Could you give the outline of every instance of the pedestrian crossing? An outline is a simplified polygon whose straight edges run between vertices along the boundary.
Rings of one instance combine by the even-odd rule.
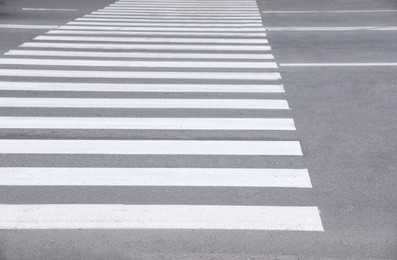
[[[0,188],[12,187],[16,192],[24,186],[55,193],[63,187],[73,187],[84,196],[84,191],[92,187],[118,189],[122,187],[132,190],[143,189],[153,193],[157,189],[178,193],[177,187],[189,187],[188,193],[197,194],[195,189],[206,187],[207,191],[223,189],[255,189],[259,192],[274,189],[311,191],[312,185],[308,169],[301,166],[304,156],[281,79],[255,0],[120,0],[36,37],[5,53],[0,59],[0,140]],[[159,229],[188,231],[194,229],[212,230],[307,231],[324,231],[319,209],[311,202],[288,205],[282,201],[262,202],[242,203],[219,203],[222,199],[204,204],[197,204],[186,199],[177,203],[142,202],[137,198],[117,203],[89,198],[79,201],[59,199],[59,203],[31,202],[28,193],[23,193],[18,203],[12,203],[12,198],[5,198],[0,205],[0,229],[148,229],[154,232]],[[125,167],[119,163],[119,158],[131,158],[131,167]],[[130,132],[129,138],[121,137],[119,130]],[[70,138],[74,131],[81,131],[86,134]],[[114,158],[112,164],[106,164],[105,157]],[[141,139],[138,131],[145,131],[146,137]],[[79,156],[82,166],[70,155]],[[194,132],[198,138],[189,138],[188,133]],[[132,111],[141,111],[134,116],[128,115]],[[63,158],[63,165],[53,158]],[[134,164],[140,158],[150,158]],[[195,158],[203,158],[199,164]],[[235,196],[245,196],[237,192]]]

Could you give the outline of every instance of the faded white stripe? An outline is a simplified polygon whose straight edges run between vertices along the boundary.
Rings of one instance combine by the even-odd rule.
[[[82,140],[43,140],[19,139],[15,140],[11,139],[0,139],[0,153],[7,154],[102,154],[145,155],[230,155],[271,156],[302,156],[302,151],[299,141],[193,141],[189,140],[185,141],[175,140]]]
[[[148,205],[70,204],[8,205],[2,204],[0,208],[0,229],[208,229],[231,230],[278,230],[301,231],[323,231],[320,215],[317,207],[261,206],[225,206],[191,205]]]
[[[310,188],[312,187],[309,175],[307,169],[258,169],[236,168],[84,168],[58,168],[54,167],[48,168],[20,167],[12,168],[0,167],[0,185],[3,186],[175,186],[230,187],[268,187],[291,188]]]
[[[295,130],[294,119],[286,118],[119,118],[97,117],[0,117],[0,128],[17,129],[145,129],[168,130]]]

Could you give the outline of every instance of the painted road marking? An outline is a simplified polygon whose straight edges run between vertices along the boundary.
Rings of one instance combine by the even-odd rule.
[[[139,155],[238,155],[261,156],[303,156],[299,141],[214,141],[176,140],[43,140],[21,139],[0,139],[0,154],[98,154]]]
[[[290,109],[286,100],[270,99],[266,100],[262,99],[116,99],[94,98],[14,98],[2,97],[0,100],[0,107],[36,107],[59,108],[63,107],[76,108],[151,108],[200,109]]]
[[[88,26],[68,25],[64,25],[66,26],[61,26],[57,29],[69,29],[73,30],[77,29],[84,30],[119,30],[124,31],[122,30],[131,31],[156,31],[171,32],[178,31],[201,32],[232,32],[236,33],[249,32],[257,33],[262,32],[266,32],[266,29],[263,27],[255,27],[233,28],[234,27],[226,28],[222,28],[210,27],[206,28],[188,27],[184,28],[174,27],[141,27],[111,26]],[[54,29],[53,27],[49,29]]]
[[[341,31],[397,31],[397,26],[357,26],[345,27],[339,26],[341,27],[267,27],[266,30],[274,32],[291,32],[308,31],[312,32],[321,31],[336,31],[334,32]]]
[[[84,17],[93,17],[116,18],[120,18],[141,19],[145,19],[151,21],[155,21],[163,19],[166,20],[173,19],[171,20],[181,21],[188,20],[205,22],[212,21],[210,22],[215,21],[224,20],[228,22],[233,22],[246,21],[244,20],[251,21],[261,21],[261,18],[259,17],[254,18],[250,17],[244,18],[246,17],[233,17],[227,16],[223,17],[215,16],[208,16],[200,17],[196,16],[190,17],[182,16],[176,15],[178,16],[172,16],[168,15],[164,16],[160,16],[156,15],[155,17],[148,15],[142,14],[144,15],[129,15],[107,14],[86,14],[88,15],[84,15]]]
[[[207,12],[201,13],[159,13],[139,12],[135,12],[119,11],[117,12],[109,10],[98,10],[100,11],[95,11],[90,14],[99,14],[122,15],[120,14],[127,15],[137,15],[156,16],[183,17],[202,17],[200,18],[209,17],[213,18],[226,17],[232,18],[234,17],[255,18],[259,19],[261,15],[257,14],[235,13],[232,14],[228,13],[216,13],[208,14]]]
[[[50,48],[62,48],[85,49],[90,49],[129,50],[195,50],[218,51],[269,51],[271,48],[267,45],[232,45],[210,44],[156,44],[152,43],[148,44],[132,43],[77,43],[68,43],[46,42],[29,42],[21,44],[20,47]]]
[[[132,18],[105,17],[85,16],[87,17],[79,18],[75,19],[75,21],[108,21],[106,22],[112,21],[116,21],[139,22],[147,22],[146,24],[151,24],[148,22],[162,23],[185,23],[185,22],[197,24],[209,24],[207,23],[214,24],[228,23],[231,24],[251,24],[262,25],[262,24],[261,20],[257,19],[245,20],[236,20],[238,21],[230,20],[219,20],[221,19],[208,21],[209,20],[201,21],[200,21],[192,19],[188,20],[189,19],[150,19],[140,18],[142,19]]]
[[[45,35],[34,37],[34,40],[51,41],[70,41],[109,42],[127,42],[131,43],[138,42],[161,43],[205,43],[210,44],[214,43],[231,44],[268,44],[268,40],[264,39],[238,39],[234,38],[230,39],[214,38],[180,38],[158,37],[115,37],[93,36],[61,36]]]
[[[247,230],[274,230],[297,231],[323,231],[320,215],[317,207],[268,206],[233,206],[201,205],[129,205],[107,204],[67,204],[9,205],[1,204],[0,209],[0,229],[202,229]]]
[[[397,63],[283,63],[279,66],[286,67],[384,67],[382,66],[388,67],[392,67],[397,66]]]
[[[119,118],[97,117],[0,117],[0,128],[17,129],[145,129],[168,130],[296,130],[293,119],[287,118]]]
[[[166,27],[194,27],[198,28],[199,27],[210,28],[214,27],[231,28],[262,28],[262,23],[241,23],[237,24],[223,23],[187,23],[186,21],[177,23],[167,23],[145,22],[143,23],[138,21],[134,22],[115,22],[87,21],[77,21],[73,22],[68,22],[67,25],[100,25],[123,26],[144,26],[153,27],[157,26]]]
[[[274,56],[271,54],[253,54],[245,53],[247,54],[229,53],[185,53],[163,52],[100,52],[84,51],[80,52],[76,51],[56,51],[24,50],[11,50],[7,52],[6,51],[5,55],[12,55],[35,56],[50,56],[73,57],[87,57],[98,58],[102,57],[115,58],[146,58],[167,59],[210,59],[214,60],[219,59],[252,60],[265,60],[274,59]]]
[[[154,68],[158,67],[169,68],[255,68],[259,69],[270,68],[279,68],[275,62],[233,62],[211,61],[135,61],[99,60],[77,60],[55,59],[26,59],[4,58],[0,58],[0,65],[28,65],[51,66],[67,66],[102,67],[128,67],[132,68],[143,67]]]
[[[218,187],[267,187],[290,188],[312,188],[309,174],[307,169],[274,169],[230,168],[58,168],[54,167],[48,168],[22,167],[10,168],[0,167],[0,185],[3,186],[173,186]]]
[[[397,12],[397,10],[389,9],[390,10],[386,10],[380,9],[382,10],[315,10],[295,11],[262,11],[262,13],[269,14],[301,14],[320,13],[376,13],[393,12]]]
[[[27,91],[73,91],[108,92],[198,92],[241,93],[285,93],[283,85],[238,85],[216,84],[114,84],[92,83],[85,83],[37,82],[17,82],[14,81],[10,82],[0,82],[0,90]]]
[[[70,34],[79,35],[120,35],[137,36],[156,35],[156,37],[161,36],[175,36],[194,37],[198,36],[221,37],[226,37],[249,38],[266,37],[266,33],[262,32],[257,33],[247,32],[242,32],[244,33],[239,32],[235,33],[236,32],[187,32],[189,31],[183,32],[153,32],[135,31],[137,32],[131,31],[106,31],[84,30],[79,31],[77,30],[51,30],[45,34],[66,34],[66,35]]]
[[[36,70],[32,69],[28,70],[20,69],[0,69],[0,76],[29,77],[43,77],[76,78],[105,78],[116,79],[114,78],[123,79],[184,79],[207,80],[236,80],[247,81],[256,80],[277,80],[281,79],[280,73],[272,72],[245,73],[225,72],[176,72],[172,71],[168,72],[146,71],[141,72],[139,71],[94,71],[72,70]]]

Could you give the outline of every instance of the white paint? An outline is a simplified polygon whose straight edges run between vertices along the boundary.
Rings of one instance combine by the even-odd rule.
[[[128,205],[106,204],[57,204],[15,205],[1,204],[0,209],[0,229],[206,229],[229,230],[274,230],[297,231],[324,231],[319,212],[318,207],[259,206],[178,205]]]
[[[241,14],[254,15],[259,17],[260,16],[258,11],[257,10],[249,11],[244,11],[242,12],[238,10],[206,10],[195,10],[195,9],[179,11],[177,10],[161,10],[157,9],[153,10],[143,9],[137,9],[133,10],[129,9],[118,9],[107,8],[103,9],[99,9],[98,11],[111,12],[116,13],[121,12],[142,13],[159,14],[164,13],[177,15],[175,14],[227,14],[231,15],[236,14]]]
[[[351,26],[345,27],[339,26],[341,27],[269,27],[265,28],[269,31],[276,32],[285,32],[283,31],[289,32],[312,31],[314,32],[319,31],[350,31],[397,31],[397,26]]]
[[[168,27],[193,27],[198,28],[202,27],[207,28],[217,27],[234,28],[253,28],[262,27],[262,23],[241,23],[237,24],[231,23],[190,23],[183,21],[176,23],[168,23],[148,22],[141,22],[137,21],[133,22],[117,22],[111,21],[113,22],[91,21],[84,21],[78,20],[75,22],[68,22],[67,25],[100,25],[123,26],[146,26],[151,27],[155,26]]]
[[[51,83],[47,82],[21,82],[13,81],[11,82],[0,82],[0,90],[27,91],[79,91],[102,92],[179,92],[183,93],[186,92],[190,93],[199,92],[206,92],[210,93],[214,92],[225,93],[285,93],[283,85],[236,85],[218,84],[214,85],[210,84],[114,84],[92,83],[67,83],[55,82]]]
[[[203,4],[197,3],[199,4],[173,4],[171,3],[167,4],[161,3],[141,4],[121,3],[118,3],[109,5],[111,7],[132,8],[168,8],[181,9],[188,8],[192,9],[193,8],[198,8],[203,9]],[[205,5],[205,9],[209,10],[214,9],[218,10],[219,9],[228,10],[226,9],[232,8],[234,9],[241,8],[241,10],[258,10],[257,6],[254,4],[241,4],[235,3],[226,5],[222,5],[215,3],[209,4],[211,3],[206,3]]]
[[[186,53],[164,52],[100,52],[84,51],[80,52],[76,51],[57,51],[25,50],[11,50],[7,52],[6,51],[5,55],[12,55],[35,56],[43,56],[74,57],[94,57],[98,58],[102,57],[113,58],[145,58],[168,59],[213,59],[211,60],[220,59],[228,59],[251,60],[265,60],[274,59],[274,56],[271,54],[253,54],[245,53],[247,54],[223,53]]]
[[[191,19],[190,20],[186,19],[151,19],[123,18],[116,18],[112,17],[108,18],[104,17],[92,17],[88,16],[86,17],[74,19],[77,21],[114,21],[145,22],[168,23],[178,23],[178,25],[182,23],[208,24],[219,24],[223,23],[234,24],[238,24],[242,25],[247,24],[253,24],[262,25],[261,21],[257,19],[237,20],[238,21],[232,20],[226,20],[228,19],[220,20],[221,19],[215,20],[210,20],[212,21],[206,20],[202,21]],[[144,24],[148,24],[150,23],[146,23]]]
[[[280,73],[270,72],[247,73],[223,72],[176,72],[172,71],[168,72],[142,71],[144,72],[134,71],[96,71],[74,70],[36,70],[32,69],[28,70],[20,69],[0,69],[0,76],[32,77],[47,77],[88,78],[133,79],[184,79],[207,80],[241,80],[245,81],[258,80],[277,80],[281,79]]]
[[[254,68],[258,69],[271,68],[279,68],[275,62],[244,62],[200,61],[136,61],[132,60],[128,61],[108,60],[86,60],[48,59],[26,59],[4,58],[0,58],[0,65],[27,65],[50,66],[72,66],[95,67],[106,67],[141,68]]]
[[[266,33],[262,32],[257,33],[245,32],[188,32],[190,31],[182,32],[164,32],[158,31],[160,32],[130,31],[109,31],[87,30],[80,30],[82,31],[74,30],[51,30],[45,34],[69,35],[115,35],[138,36],[154,36],[152,35],[159,36],[176,36],[193,37],[197,36],[208,37],[228,37],[247,38],[266,37]]]
[[[299,141],[220,141],[166,140],[43,140],[21,139],[0,139],[0,154],[99,154],[140,155],[238,155],[261,156],[302,156],[302,151]]]
[[[16,24],[0,24],[0,28],[9,29],[55,29],[59,27],[56,25],[34,25]]]
[[[200,50],[211,51],[269,51],[271,48],[267,45],[231,45],[209,44],[166,44],[148,44],[130,43],[126,44],[112,43],[67,43],[45,42],[28,42],[19,46],[22,47],[50,48],[60,48],[83,49],[94,49],[101,50],[99,49],[116,50],[188,50],[192,50],[196,51]]]
[[[146,7],[140,6],[126,6],[114,5],[110,5],[102,9],[105,10],[125,10],[130,11],[130,10],[134,11],[165,12],[179,12],[181,13],[197,11],[200,12],[215,12],[219,13],[228,12],[236,12],[240,11],[240,13],[257,13],[258,9],[255,7],[247,7],[243,6],[237,7],[231,7],[227,6],[221,7],[179,7],[172,6],[152,7],[144,6]]]
[[[0,128],[3,129],[121,129],[131,129],[178,130],[290,130],[296,130],[293,119],[287,118],[119,118],[97,117],[0,117]]]
[[[128,15],[108,14],[88,14],[83,16],[86,17],[109,18],[127,18],[131,19],[138,20],[144,19],[150,21],[155,21],[159,20],[164,19],[164,21],[174,20],[179,21],[184,21],[186,20],[206,22],[211,21],[211,22],[216,21],[223,20],[228,22],[251,21],[261,21],[261,19],[260,18],[244,17],[233,17],[227,16],[223,17],[215,16],[203,16],[205,17],[195,16],[191,17],[187,16],[172,16],[168,15],[164,16],[160,16],[156,15],[157,16],[145,15]]]
[[[264,39],[239,39],[233,38],[229,39],[215,38],[180,38],[158,37],[114,37],[92,36],[62,36],[44,35],[35,37],[34,40],[53,41],[72,41],[105,42],[120,42],[135,43],[139,42],[158,43],[205,43],[210,44],[214,43],[229,44],[268,44],[268,40]]]
[[[41,8],[27,8],[23,7],[22,10],[27,11],[78,11],[78,9],[57,9]]]
[[[393,12],[397,12],[397,10],[390,9],[388,10],[314,10],[294,11],[262,11],[262,13],[271,14],[302,14],[321,13],[378,13]]]
[[[237,17],[243,18],[241,17],[248,18],[257,18],[257,19],[261,18],[259,14],[255,14],[235,13],[231,14],[225,13],[214,13],[210,14],[204,13],[159,13],[137,12],[127,12],[125,11],[113,12],[109,10],[98,10],[100,11],[95,11],[90,14],[92,14],[123,15],[137,15],[144,16],[142,15],[159,17],[163,16],[174,17],[197,17],[202,18],[206,17],[217,18],[223,17],[223,18],[227,17],[230,18]]]
[[[290,188],[310,188],[312,187],[309,175],[307,169],[270,169],[224,168],[85,168],[59,168],[53,167],[49,168],[19,167],[14,168],[0,167],[0,185],[3,186],[177,186],[208,187],[267,187]]]
[[[273,99],[266,100],[262,99],[116,99],[94,98],[22,98],[2,97],[0,100],[0,107],[26,107],[67,108],[164,108],[187,109],[289,109],[287,101],[283,100]]]
[[[282,63],[284,64],[280,64],[280,66],[285,67],[392,67],[397,66],[397,63]]]
[[[86,26],[69,25],[65,26],[61,26],[56,29],[60,29],[77,30],[75,29],[84,30],[109,30],[113,31],[117,30],[122,31],[152,31],[157,33],[157,31],[170,32],[178,31],[201,32],[212,32],[216,33],[229,32],[240,33],[251,32],[255,33],[266,32],[266,29],[262,27],[254,28],[188,28],[190,29],[182,28],[160,27],[127,27],[105,26]],[[55,28],[50,28],[53,29]]]

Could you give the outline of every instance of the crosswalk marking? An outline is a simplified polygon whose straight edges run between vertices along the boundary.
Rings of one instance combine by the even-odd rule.
[[[88,189],[139,189],[146,190],[173,189],[238,190],[262,189],[309,192],[312,186],[308,170],[292,165],[303,158],[302,146],[295,135],[295,123],[290,114],[277,64],[271,51],[256,2],[252,0],[121,0],[46,32],[8,52],[0,60],[0,90],[7,91],[0,99],[0,107],[5,111],[0,117],[0,128],[6,138],[0,139],[0,155],[10,158],[13,167],[0,166],[0,187],[45,190],[75,189],[79,192]],[[7,204],[7,198],[0,206],[0,229],[199,229],[281,231],[324,231],[319,209],[308,202],[301,205],[288,205],[281,199],[262,206],[247,197],[246,205],[208,205],[210,201],[197,205],[186,199],[185,205],[174,205],[171,200],[162,205],[151,205],[153,201],[142,202],[139,198],[125,199],[126,205],[107,204],[99,198],[92,200],[99,204],[55,204],[65,201],[54,199],[54,204]],[[49,132],[75,136],[75,132],[89,134],[90,138],[72,138],[66,137],[29,139],[9,136],[14,133],[26,132],[38,134]],[[147,165],[146,159],[131,168],[120,168],[119,160],[123,156],[133,156],[132,161],[148,155],[151,163],[159,166]],[[265,159],[280,168],[251,168],[248,160]],[[56,165],[58,159],[67,161],[78,156],[87,167],[76,167],[74,162],[63,167]],[[43,158],[46,165],[40,165],[43,160],[33,160],[36,167],[26,167],[26,158]],[[115,158],[110,166],[99,160],[97,156]],[[134,138],[120,138],[119,133],[127,133]],[[208,158],[215,162],[215,167],[207,163]],[[243,169],[238,161],[247,160]],[[227,165],[233,159],[237,159],[236,164]],[[196,159],[203,161],[202,165],[196,165]]]
[[[7,229],[125,229],[194,229],[257,230],[280,230],[323,231],[320,216],[317,207],[300,207],[250,206],[174,205],[139,205],[93,204],[87,205],[81,204],[43,205],[8,205],[0,204],[0,229]]]
[[[74,57],[86,57],[99,58],[103,57],[112,58],[146,58],[167,59],[206,59],[210,60],[223,59],[250,60],[265,60],[274,59],[274,56],[271,54],[257,54],[243,53],[245,54],[237,53],[201,53],[199,52],[195,53],[191,52],[187,53],[163,52],[116,52],[80,51],[54,51],[28,50],[11,50],[5,53],[5,55],[37,56],[51,56]],[[241,63],[247,63],[246,61]]]
[[[270,99],[266,100],[262,99],[146,99],[142,98],[136,99],[124,99],[118,98],[114,99],[98,98],[14,98],[0,97],[0,107],[36,107],[59,108],[63,107],[76,108],[176,108],[183,109],[181,108],[200,109],[290,109],[286,100]]]
[[[52,82],[33,82],[11,81],[13,82],[0,81],[0,90],[29,91],[78,91],[101,92],[183,92],[196,92],[243,93],[285,93],[283,85],[237,85],[215,84],[121,84],[87,83],[74,83]]]
[[[165,27],[165,28],[169,27],[173,29],[176,27],[181,28],[188,27],[201,28],[199,27],[208,28],[262,28],[262,24],[233,24],[223,23],[225,24],[217,23],[208,23],[204,24],[200,23],[186,23],[188,22],[180,23],[159,23],[153,22],[149,23],[147,22],[143,23],[139,22],[111,22],[91,21],[75,21],[67,23],[69,25],[100,25],[123,26],[136,26],[159,27]]]
[[[160,43],[164,42],[171,43],[220,43],[224,44],[228,43],[233,44],[268,44],[267,40],[262,38],[256,39],[232,39],[224,38],[226,39],[202,38],[181,38],[159,37],[114,37],[82,36],[61,36],[46,35],[42,36],[34,37],[34,40],[64,41],[87,41],[110,42],[151,42]]]
[[[262,80],[276,80],[280,79],[280,74],[275,72],[274,73],[268,72],[249,73],[221,72],[168,72],[146,71],[142,72],[130,71],[92,71],[70,70],[37,70],[29,69],[31,70],[15,69],[0,69],[0,76],[38,77],[55,77],[59,78],[63,77],[70,78],[108,78],[112,79],[116,78],[125,79],[136,79],[140,78],[151,79],[196,79],[203,80],[208,79],[217,80],[241,80],[248,81],[255,80],[253,81]]]
[[[155,32],[156,36],[167,36],[167,37],[171,36],[196,37],[198,36],[203,37],[225,37],[235,37],[243,39],[256,38],[266,37],[266,33],[261,32],[257,33],[226,32],[193,32],[187,31],[189,32]],[[154,32],[136,31],[120,31],[98,30],[80,30],[66,29],[62,28],[62,30],[52,30],[47,32],[46,34],[64,34],[87,35],[119,35],[140,36],[153,36]]]
[[[262,32],[266,32],[266,29],[262,27],[253,27],[235,28],[231,27],[227,28],[222,28],[210,27],[206,28],[188,27],[184,28],[176,27],[167,27],[161,26],[155,27],[133,26],[135,27],[119,26],[98,26],[74,25],[69,24],[69,25],[60,26],[56,29],[60,29],[77,30],[75,29],[84,30],[108,30],[115,31],[113,30],[124,31],[151,31],[155,32],[159,31],[168,32],[184,31],[195,32],[212,32],[216,33],[229,32],[239,33],[246,32],[258,33]],[[50,28],[53,29],[55,28]]]
[[[89,117],[35,117],[0,117],[0,128],[27,129],[169,129],[180,130],[185,129],[196,130],[295,130],[294,121],[289,118],[111,118]]]
[[[20,47],[52,48],[94,49],[127,50],[166,50],[207,51],[269,51],[270,47],[267,45],[231,45],[209,44],[166,44],[157,44],[151,43],[147,44],[133,43],[90,43],[67,43],[45,42],[28,42],[21,45]]]
[[[0,167],[0,185],[5,186],[181,186],[204,187],[266,187],[289,188],[311,188],[311,182],[307,169],[263,169],[241,168],[59,168],[55,167],[47,168],[15,167],[17,168],[4,167]]]
[[[82,60],[74,59],[76,60],[56,59],[40,59],[4,58],[0,58],[0,65],[37,65],[46,66],[50,65],[57,66],[81,66],[104,67],[122,67],[127,68],[146,67],[153,68],[157,67],[174,68],[255,68],[259,69],[272,68],[279,68],[275,62],[233,62],[229,61],[225,62],[219,61],[152,61],[125,61],[103,60]]]
[[[108,154],[131,155],[243,155],[258,156],[263,155],[282,156],[302,156],[302,151],[299,141],[194,141],[190,140],[186,141],[174,140],[76,140],[36,140],[0,139],[0,153],[13,154]]]

